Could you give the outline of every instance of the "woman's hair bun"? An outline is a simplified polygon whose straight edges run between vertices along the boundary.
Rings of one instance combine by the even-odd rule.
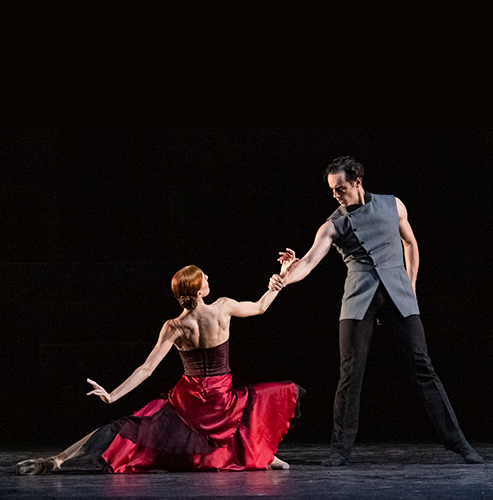
[[[178,300],[181,306],[182,307],[186,309],[195,309],[197,305],[197,298],[192,296],[179,296]]]

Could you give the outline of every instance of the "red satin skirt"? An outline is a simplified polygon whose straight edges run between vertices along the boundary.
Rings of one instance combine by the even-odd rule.
[[[84,450],[91,460],[107,472],[130,473],[154,469],[162,469],[172,471],[233,471],[266,469],[273,459],[279,443],[287,432],[293,419],[299,414],[298,400],[302,389],[291,381],[262,383],[246,387],[233,388],[231,374],[207,377],[191,377],[184,375],[170,392],[151,402],[131,416],[124,417],[97,430],[84,446]]]

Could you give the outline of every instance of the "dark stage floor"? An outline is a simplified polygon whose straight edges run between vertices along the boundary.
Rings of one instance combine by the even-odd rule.
[[[14,466],[17,461],[38,456],[48,456],[61,450],[45,449],[5,449],[0,451],[0,496],[1,500],[86,499],[113,499],[117,498],[164,499],[258,498],[301,499],[434,499],[493,499],[493,444],[473,443],[486,460],[482,465],[465,465],[459,456],[444,450],[439,444],[392,444],[378,443],[357,445],[349,467],[325,468],[320,464],[328,455],[328,444],[285,444],[280,446],[278,457],[291,463],[291,469],[286,471],[273,471],[214,473],[169,473],[161,471],[131,475],[107,475],[96,472],[84,459],[74,460],[60,471],[40,476],[16,476]]]

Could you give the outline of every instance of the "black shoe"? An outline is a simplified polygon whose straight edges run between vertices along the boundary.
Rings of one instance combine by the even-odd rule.
[[[464,459],[466,463],[471,464],[479,464],[483,463],[483,459],[471,446],[466,440],[465,439],[450,449],[452,451],[461,455]]]
[[[322,461],[322,465],[328,467],[333,467],[344,466],[348,465],[348,459],[340,454],[336,452],[332,453],[329,459]]]

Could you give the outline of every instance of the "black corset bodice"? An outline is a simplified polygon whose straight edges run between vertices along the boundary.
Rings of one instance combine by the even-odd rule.
[[[210,348],[200,348],[187,351],[179,351],[184,367],[184,374],[188,376],[198,377],[202,377],[222,375],[230,373],[229,360],[229,339],[227,341],[217,346]]]

